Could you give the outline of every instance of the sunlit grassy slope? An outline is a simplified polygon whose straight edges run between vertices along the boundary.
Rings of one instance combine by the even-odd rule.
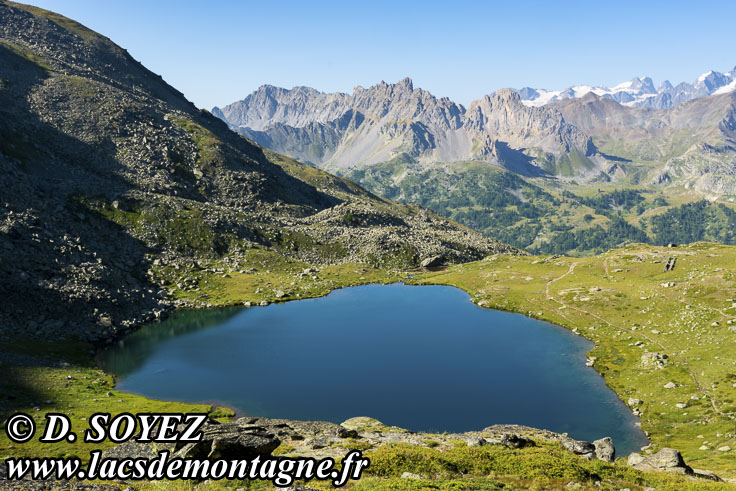
[[[736,405],[736,247],[700,243],[688,246],[671,248],[636,245],[588,258],[545,256],[518,257],[494,256],[482,261],[452,267],[445,271],[424,274],[413,279],[414,283],[452,285],[467,290],[478,305],[518,312],[562,325],[595,342],[596,346],[588,356],[595,357],[594,367],[622,400],[637,399],[644,402],[635,405],[642,413],[642,425],[652,441],[652,451],[665,447],[678,448],[692,465],[732,474],[736,443],[734,438]],[[647,353],[666,355],[666,360],[659,366]],[[668,258],[676,258],[675,270],[664,272]],[[671,381],[676,388],[664,388]]]

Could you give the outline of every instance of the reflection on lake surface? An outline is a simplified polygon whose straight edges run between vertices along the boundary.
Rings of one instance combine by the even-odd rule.
[[[341,421],[356,416],[372,416],[388,424],[418,431],[469,431],[500,423],[522,424],[571,434],[574,438],[592,440],[611,435],[621,456],[647,443],[644,434],[634,425],[636,419],[591,367],[585,367],[585,354],[593,344],[560,327],[519,315],[477,308],[461,290],[439,286],[409,286],[396,284],[362,286],[335,291],[326,297],[248,309],[237,308],[176,312],[171,318],[133,333],[98,356],[102,366],[119,377],[118,389],[159,399],[223,403],[243,414],[292,419]]]

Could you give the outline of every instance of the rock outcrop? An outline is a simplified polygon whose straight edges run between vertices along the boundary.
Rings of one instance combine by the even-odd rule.
[[[573,439],[566,435],[519,425],[494,425],[479,431],[460,433],[426,434],[388,426],[373,418],[363,417],[352,418],[340,424],[318,421],[302,421],[253,417],[242,417],[232,423],[222,424],[211,422],[203,427],[203,438],[201,442],[185,445],[140,443],[129,441],[105,451],[104,457],[155,457],[160,450],[170,450],[174,455],[198,458],[246,458],[237,455],[269,455],[280,444],[289,449],[289,454],[317,458],[332,457],[338,459],[343,457],[349,448],[374,448],[389,444],[403,443],[442,450],[454,448],[458,441],[465,441],[469,447],[496,445],[517,449],[536,446],[541,442],[558,442],[566,449],[588,460],[599,459],[609,463],[613,461],[615,450],[611,438],[605,438],[592,443]]]
[[[643,456],[638,453],[633,453],[628,457],[627,464],[640,470],[653,470],[670,472],[674,472],[682,474],[693,474],[692,468],[686,465],[679,451],[669,448],[665,448],[650,456]]]
[[[182,444],[173,442],[169,443],[159,442],[154,444],[137,442],[133,439],[106,450],[103,454],[103,458],[136,458],[155,459],[161,451],[166,450],[170,452],[172,457],[199,459],[222,459],[226,460],[245,459],[251,459],[260,455],[270,455],[281,443],[280,439],[265,427],[240,422],[220,424],[214,421],[210,421],[202,427],[202,437],[200,441]]]
[[[686,464],[680,452],[671,448],[664,448],[654,454],[649,456],[643,456],[638,453],[633,453],[628,457],[627,464],[639,470],[671,472],[717,481],[722,481],[715,473],[706,470],[694,469]]]

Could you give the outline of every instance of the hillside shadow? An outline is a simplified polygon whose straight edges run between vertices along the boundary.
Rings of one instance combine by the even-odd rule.
[[[599,151],[600,155],[605,159],[610,161],[624,163],[630,163],[633,161],[630,159],[607,154]]]
[[[505,169],[516,173],[526,177],[550,177],[550,174],[536,165],[534,159],[525,154],[522,151],[511,148],[506,142],[496,141],[496,151],[499,161]]]
[[[182,310],[174,312],[170,317],[154,326],[145,326],[99,351],[95,358],[98,364],[104,369],[119,377],[125,376],[139,368],[159,346],[169,340],[226,323],[243,311],[243,307],[228,307],[215,309],[197,310]]]
[[[70,198],[76,195],[99,195],[114,197],[135,189],[122,176],[122,166],[117,159],[114,143],[108,139],[94,143],[87,143],[66,134],[39,118],[29,105],[29,92],[48,77],[47,70],[36,62],[4,46],[0,46],[0,75],[6,87],[0,91],[0,170],[0,195],[5,207],[0,210],[0,223],[5,222],[0,235],[0,249],[2,253],[0,291],[2,299],[2,317],[28,327],[17,335],[73,332],[93,329],[101,313],[108,313],[113,319],[128,316],[157,304],[153,294],[159,288],[146,278],[143,267],[149,248],[115,224],[73,203]],[[83,293],[80,281],[88,291],[96,291],[94,299]],[[128,290],[140,290],[134,295]]]

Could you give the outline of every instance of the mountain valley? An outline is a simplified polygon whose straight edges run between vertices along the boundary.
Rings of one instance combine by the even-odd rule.
[[[472,103],[468,109],[445,98],[436,98],[405,79],[395,84],[381,83],[367,89],[357,86],[352,95],[339,93],[327,94],[303,86],[288,90],[265,85],[241,101],[212,111],[237,131],[267,147],[354,180],[379,195],[405,203],[416,202],[472,228],[532,252],[587,254],[631,242],[662,243],[663,237],[679,242],[718,240],[733,243],[729,228],[736,189],[736,92],[726,92],[687,100],[668,109],[627,106],[592,92],[577,98],[563,99],[532,108],[513,90],[503,89]],[[686,234],[681,221],[694,214],[699,222],[716,219],[710,230]],[[635,199],[623,204],[614,195],[622,192]]]

